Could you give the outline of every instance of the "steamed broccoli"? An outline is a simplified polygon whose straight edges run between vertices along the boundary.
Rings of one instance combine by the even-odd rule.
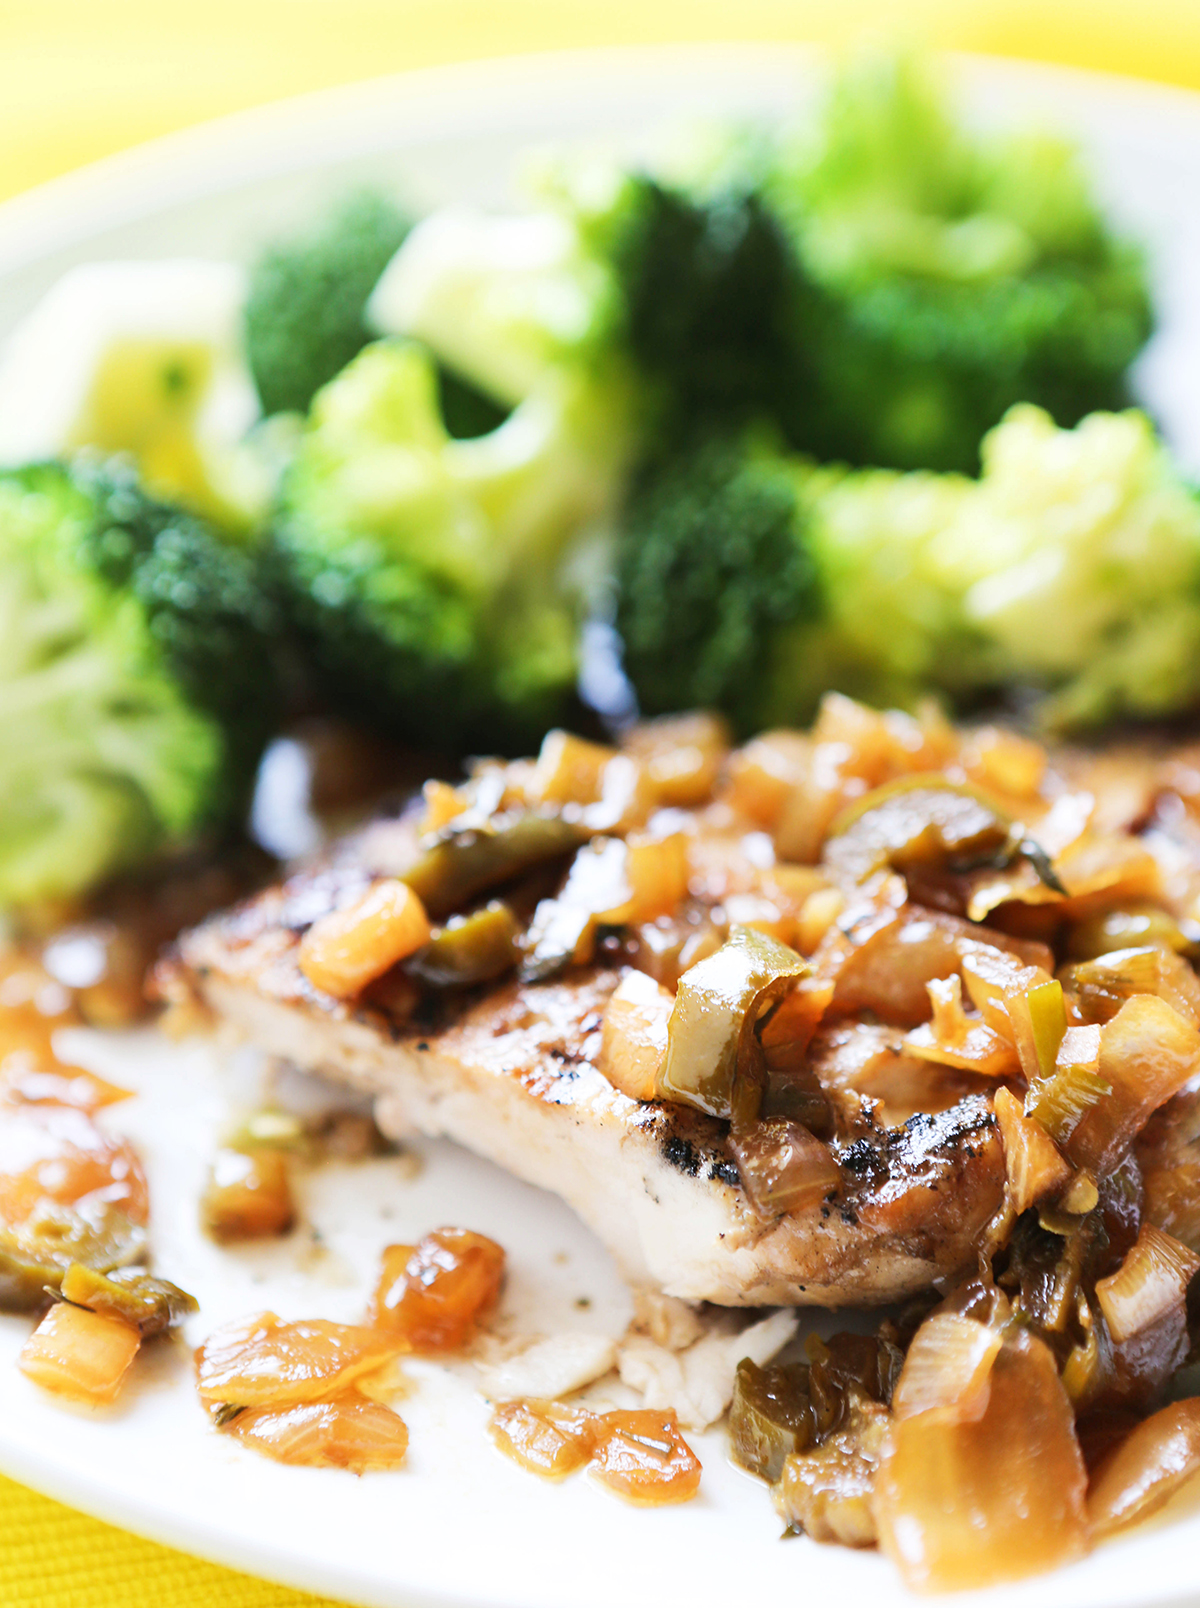
[[[983,442],[983,478],[928,546],[928,563],[939,584],[960,601],[963,626],[979,643],[964,667],[975,685],[1021,680],[1051,692],[1045,718],[1059,725],[1095,724],[1120,715],[1161,716],[1188,706],[1200,696],[1200,501],[1182,479],[1144,414],[1092,414],[1071,431],[1058,430],[1043,410],[1020,405]]]
[[[795,391],[804,389],[803,357],[794,340],[795,324],[817,314],[817,306],[780,228],[754,192],[734,184],[693,195],[642,173],[626,177],[610,214],[587,229],[592,247],[612,275],[615,294],[615,333],[642,381],[655,395],[658,427],[671,439],[790,408]]]
[[[306,411],[315,393],[338,373],[372,337],[363,317],[365,304],[380,275],[408,233],[410,221],[389,199],[371,192],[361,192],[350,197],[305,236],[277,244],[264,252],[252,269],[245,315],[245,339],[250,366],[265,412]]]
[[[610,409],[613,434],[637,435],[643,454],[708,427],[750,419],[790,398],[797,381],[795,361],[786,358],[797,309],[807,294],[785,235],[754,194],[734,183],[693,194],[640,172],[564,165],[544,178],[539,209],[515,217],[462,210],[435,213],[417,225],[381,280],[368,306],[368,318],[381,333],[420,338],[445,365],[504,407],[528,397],[551,373],[568,371]]]
[[[315,662],[341,699],[399,734],[444,747],[519,748],[534,741],[566,708],[575,680],[577,610],[559,569],[576,538],[609,504],[625,444],[612,431],[610,417],[623,411],[566,373],[552,373],[495,431],[472,440],[452,440],[439,413],[436,370],[430,354],[412,342],[384,341],[368,347],[317,397],[297,456],[287,476],[274,538],[287,596]]]
[[[871,701],[910,703],[932,688],[961,704],[1004,685],[1023,684],[1046,695],[1041,714],[1048,725],[1081,726],[1123,715],[1163,715],[1191,705],[1200,695],[1200,504],[1179,478],[1145,418],[1136,412],[1091,415],[1073,430],[1060,430],[1042,410],[1022,405],[984,439],[982,480],[923,472],[821,469],[802,459],[766,455],[756,443],[714,445],[647,478],[630,501],[620,551],[617,623],[626,645],[626,668],[646,711],[715,702],[744,729],[806,720],[828,684]]]
[[[825,667],[819,626],[825,607],[807,544],[794,467],[752,443],[715,436],[640,473],[621,524],[617,624],[624,646],[624,664],[645,715],[692,707],[722,708],[744,732],[767,723],[780,643],[799,637],[806,646],[808,696],[816,699]],[[802,705],[807,693],[799,684],[789,684],[784,700]]]
[[[0,473],[0,908],[84,892],[100,880],[229,817],[243,799],[272,713],[273,679],[267,645],[272,622],[247,554],[224,545],[200,520],[149,500],[125,467],[79,462],[70,469],[51,463]]]
[[[1127,404],[1126,371],[1150,332],[1151,316],[1140,255],[1105,230],[1072,147],[1046,136],[975,137],[956,125],[931,72],[906,56],[869,53],[853,59],[836,80],[816,132],[784,144],[768,164],[762,191],[792,240],[803,274],[825,297],[819,317],[798,304],[792,333],[807,375],[780,413],[792,443],[821,457],[857,463],[977,471],[979,439],[1013,403],[1027,400],[1048,408],[1060,425],[1074,425],[1085,413]]]

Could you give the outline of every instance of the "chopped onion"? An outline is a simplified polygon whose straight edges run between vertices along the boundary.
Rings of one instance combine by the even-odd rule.
[[[1020,1073],[1020,1062],[1014,1048],[980,1017],[968,1015],[962,1007],[962,976],[955,974],[948,978],[930,980],[926,986],[933,1013],[932,1020],[915,1028],[907,1035],[906,1046],[912,1053],[926,1060],[992,1077],[1012,1076]]]
[[[1102,1536],[1144,1517],[1163,1505],[1188,1478],[1200,1469],[1200,1399],[1194,1398],[1168,1405],[1138,1425],[1100,1467],[1088,1495],[1088,1514],[1095,1533]]]
[[[62,1302],[53,1305],[25,1344],[18,1359],[18,1366],[25,1376],[46,1390],[90,1405],[106,1405],[114,1400],[140,1346],[140,1335],[134,1326],[118,1317]]]
[[[712,712],[698,711],[681,715],[665,717],[636,725],[622,737],[622,748],[645,768],[660,806],[687,807],[707,803],[730,747],[730,733],[723,719]]]
[[[1088,1541],[1084,1502],[1086,1476],[1073,1424],[1073,1414],[1050,1349],[1027,1331],[1017,1329],[1006,1337],[992,1364],[987,1408],[978,1419],[957,1418],[940,1408],[895,1421],[875,1485],[875,1510],[881,1545],[897,1565],[907,1585],[916,1591],[978,1588],[1052,1569],[1084,1554]]]
[[[1001,1348],[1002,1334],[998,1325],[982,1323],[961,1313],[933,1313],[919,1328],[910,1345],[891,1405],[897,1421],[935,1410],[949,1411],[958,1421],[973,1422],[981,1418],[988,1405],[992,1367]]]
[[[757,1123],[732,1139],[731,1145],[746,1193],[756,1210],[766,1216],[799,1211],[815,1204],[837,1190],[841,1175],[829,1147],[799,1123],[783,1118],[772,1118]]]
[[[1101,1096],[1083,1115],[1063,1146],[1069,1160],[1099,1177],[1116,1163],[1155,1109],[1177,1092],[1200,1068],[1200,1031],[1164,1001],[1151,995],[1137,995],[1127,1001],[1101,1031],[1099,1074],[1113,1092]]]
[[[953,916],[910,904],[893,915],[883,908],[842,938],[847,952],[839,955],[832,943],[830,959],[836,961],[833,1012],[848,1015],[870,1009],[890,1024],[911,1029],[928,1020],[932,1012],[926,986],[933,979],[949,977],[961,971],[974,1003],[993,1027],[1006,1037],[1007,1015],[995,1022],[976,996],[965,965],[969,956],[995,956],[1002,978],[1009,979],[1031,963],[1041,968],[1015,987],[1049,978],[1053,957],[1047,946],[978,927]],[[822,952],[814,956],[814,970],[822,974]]]
[[[962,977],[969,996],[987,1023],[1015,1047],[1025,1076],[1031,1082],[1053,1069],[1055,1055],[1067,1026],[1061,988],[1050,975],[1049,966],[1038,961],[1022,964],[1018,958],[995,947],[979,944],[965,951],[962,960]],[[1054,964],[1047,950],[1046,960]]]
[[[554,728],[545,735],[528,788],[530,799],[543,804],[590,804],[599,800],[605,768],[618,753],[615,749],[590,742],[564,730]]]
[[[1008,1088],[1002,1087],[996,1093],[994,1105],[1004,1147],[1009,1196],[1013,1207],[1018,1215],[1040,1200],[1064,1188],[1071,1179],[1071,1168],[1041,1124],[1024,1114],[1020,1103]]]
[[[661,1069],[667,1046],[667,1028],[675,997],[644,972],[632,971],[624,977],[610,998],[603,1020],[598,1068],[615,1088],[635,1100],[649,1101],[655,1098]]]
[[[284,1464],[346,1469],[356,1474],[398,1467],[405,1459],[409,1436],[403,1420],[387,1406],[351,1393],[333,1400],[253,1409],[237,1414],[223,1427],[248,1446]]]
[[[1096,1294],[1113,1339],[1119,1344],[1150,1327],[1177,1307],[1182,1317],[1188,1282],[1200,1267],[1200,1257],[1159,1229],[1147,1223],[1142,1228],[1137,1241],[1116,1273],[1097,1281]]]
[[[278,1407],[328,1397],[347,1388],[360,1375],[377,1369],[403,1349],[399,1343],[377,1329],[313,1320],[286,1324],[270,1312],[224,1326],[213,1333],[196,1353],[197,1391],[205,1406]]]

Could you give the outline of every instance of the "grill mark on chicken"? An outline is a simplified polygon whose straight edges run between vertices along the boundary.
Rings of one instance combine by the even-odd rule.
[[[378,1006],[337,1002],[310,986],[295,963],[301,932],[313,919],[358,892],[369,872],[345,856],[340,863],[306,872],[182,937],[163,992],[192,990],[266,1051],[374,1094],[382,1129],[398,1137],[411,1130],[451,1137],[527,1180],[562,1195],[608,1246],[630,1278],[685,1298],[731,1305],[887,1303],[908,1296],[972,1263],[977,1242],[1003,1199],[1005,1167],[989,1099],[973,1094],[935,1115],[918,1114],[894,1129],[875,1125],[865,1101],[854,1128],[832,1144],[842,1177],[838,1189],[812,1209],[767,1219],[756,1214],[745,1197],[723,1123],[682,1105],[633,1101],[612,1087],[597,1068],[603,1010],[622,972],[608,967],[570,973],[548,983],[509,985],[452,996],[428,1019],[398,1021]]]

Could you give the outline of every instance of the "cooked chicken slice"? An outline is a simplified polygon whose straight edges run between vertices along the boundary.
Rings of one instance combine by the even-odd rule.
[[[608,1246],[631,1281],[686,1299],[731,1305],[883,1303],[905,1297],[972,1263],[985,1227],[1002,1203],[1005,1165],[989,1099],[974,1094],[933,1115],[918,1114],[896,1128],[874,1127],[866,1104],[858,1127],[833,1145],[842,1181],[824,1201],[803,1212],[763,1219],[748,1203],[729,1146],[725,1124],[681,1105],[635,1101],[614,1088],[597,1068],[603,1010],[622,972],[596,968],[540,984],[507,984],[461,1007],[455,1019],[418,1028],[378,1005],[338,1003],[314,990],[296,965],[301,930],[369,876],[361,854],[332,869],[307,873],[184,936],[165,991],[193,991],[264,1050],[375,1095],[379,1125],[389,1134],[445,1135],[567,1201]]]

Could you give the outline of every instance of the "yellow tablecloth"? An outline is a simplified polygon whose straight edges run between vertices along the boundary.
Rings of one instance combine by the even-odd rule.
[[[1200,87],[1200,0],[1054,0],[838,0],[601,0],[191,0],[0,0],[0,197],[143,139],[261,101],[406,68],[534,50],[683,39],[810,39],[839,44],[871,28],[903,29],[938,46],[1061,62]],[[0,1477],[0,1605],[4,1608],[219,1608],[319,1608],[317,1600],[185,1557],[98,1523]]]

